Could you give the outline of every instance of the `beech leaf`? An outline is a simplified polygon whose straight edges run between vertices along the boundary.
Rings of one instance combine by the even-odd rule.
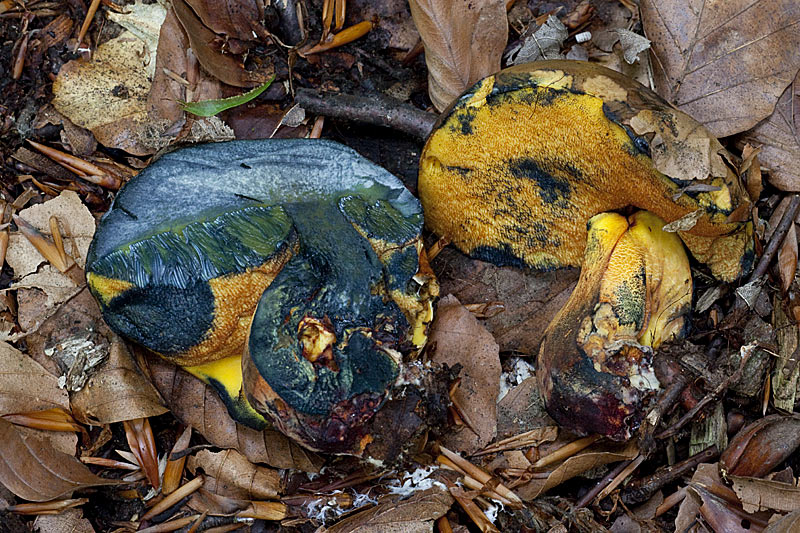
[[[652,42],[653,69],[657,91],[706,126],[719,138],[750,129],[772,113],[778,98],[800,69],[800,30],[800,3],[794,0],[729,0],[722,2],[702,0],[643,0],[640,6],[645,33]]]
[[[23,437],[14,425],[0,418],[0,449],[4,451],[0,456],[0,482],[22,499],[39,502],[51,500],[70,493],[75,490],[93,486],[118,484],[117,480],[104,479],[95,475],[75,457],[56,450],[46,441],[33,436]]]
[[[437,110],[442,111],[457,97],[478,80],[499,70],[501,57],[508,36],[508,26],[504,0],[453,0],[444,2],[437,0],[410,0],[411,13],[424,45],[428,72],[429,95]]]

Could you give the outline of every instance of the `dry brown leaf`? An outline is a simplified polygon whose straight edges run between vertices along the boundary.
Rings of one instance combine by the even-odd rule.
[[[800,447],[800,415],[792,415],[772,414],[751,423],[740,430],[722,453],[720,457],[720,466],[723,473],[740,476],[753,477],[762,477],[770,472],[785,460],[796,450]]]
[[[20,498],[31,501],[48,501],[70,493],[75,490],[92,486],[118,484],[116,480],[103,479],[95,475],[83,464],[73,456],[55,450],[47,441],[31,436],[23,437],[14,425],[0,418],[0,448],[3,452],[0,461],[0,482]]]
[[[33,524],[33,530],[42,533],[94,533],[95,530],[89,521],[83,517],[83,511],[80,509],[68,509],[56,515],[41,515],[36,518]]]
[[[113,335],[108,360],[88,381],[86,386],[79,391],[72,394],[71,401],[75,415],[81,420],[95,424],[105,424],[160,415],[167,411],[154,387],[140,372],[126,344],[118,336]]]
[[[800,191],[800,74],[780,97],[773,113],[767,118],[746,134],[745,138],[748,142],[761,145],[759,159],[763,166],[770,170],[769,181],[773,186],[786,191]]]
[[[561,269],[551,272],[527,272],[521,269],[497,266],[481,261],[471,259],[448,246],[434,260],[433,265],[441,284],[440,294],[451,293],[462,302],[471,304],[497,300],[504,304],[505,311],[482,322],[499,344],[502,352],[517,352],[533,355],[537,353],[545,330],[551,320],[569,298],[578,279],[579,269]]]
[[[772,522],[764,529],[764,533],[792,533],[800,530],[800,511],[795,511],[776,521]]]
[[[536,376],[532,376],[524,380],[518,385],[510,389],[497,405],[498,415],[497,433],[500,440],[517,434],[541,428],[554,426],[555,423],[546,412]]]
[[[21,352],[4,342],[0,342],[0,415],[49,409],[59,407],[69,411],[69,399],[66,391],[58,388],[58,379],[27,355]]]
[[[247,42],[256,40],[255,27],[263,35],[264,30],[259,22],[263,15],[259,16],[259,11],[256,3],[239,1],[227,2],[221,2],[214,0],[187,0],[187,3],[207,27],[215,33],[220,34],[226,42],[224,46],[232,52],[237,54],[242,53],[242,47],[247,47]],[[245,43],[239,43],[231,40],[245,41]]]
[[[642,0],[641,5],[642,19],[646,35],[652,42],[653,71],[658,92],[706,126],[719,138],[747,130],[771,114],[778,98],[800,69],[800,30],[800,3],[794,0],[729,0],[722,2],[693,0],[688,3],[684,0]]]
[[[787,483],[749,477],[729,476],[734,490],[742,503],[743,508],[746,512],[751,513],[766,510],[772,510],[782,512],[800,511],[800,487]]]
[[[428,341],[434,348],[430,359],[437,364],[446,364],[451,367],[461,363],[460,384],[452,398],[466,417],[467,425],[457,432],[448,432],[442,439],[447,447],[470,454],[482,448],[495,438],[497,422],[497,401],[501,371],[498,346],[493,337],[478,321],[453,295],[447,295],[439,301],[436,313],[436,320],[432,326]]]
[[[436,0],[410,0],[410,6],[412,15],[425,47],[425,54],[428,71],[428,91],[435,108],[441,112],[457,97],[478,80],[499,70],[501,56],[507,42],[508,26],[504,0],[455,0],[444,2]]]
[[[151,81],[147,73],[146,59],[141,54],[144,46],[141,40],[130,32],[126,31],[117,37],[99,46],[89,60],[81,59],[70,61],[62,67],[53,85],[53,104],[56,109],[76,124],[91,131],[102,145],[124,150],[135,155],[147,155],[156,151],[145,142],[148,123],[146,101]]]
[[[406,499],[396,496],[383,498],[377,506],[357,513],[328,528],[321,529],[319,533],[430,533],[433,529],[433,521],[447,513],[454,501],[448,492],[442,488],[436,487],[417,493]]]
[[[798,254],[798,246],[796,225],[793,222],[792,226],[784,239],[778,254],[778,266],[782,289],[786,293],[794,279],[797,270]]]
[[[686,498],[681,503],[675,522],[675,531],[689,531],[693,524],[695,524],[702,502],[700,495],[695,490],[688,490]],[[722,485],[717,464],[710,464],[705,463],[699,464],[692,476],[691,483],[708,487],[714,485]]]
[[[749,533],[751,530],[748,523],[743,521],[741,516],[732,505],[720,498],[703,487],[698,486],[694,486],[690,489],[699,495],[702,502],[699,511],[705,523],[709,525],[712,531],[716,531],[728,533]]]
[[[85,260],[95,229],[95,219],[74,191],[64,191],[57,197],[44,203],[35,205],[19,212],[19,216],[49,238],[52,238],[50,227],[50,217],[55,216],[58,220],[64,242],[65,250],[82,269],[85,265]],[[21,233],[11,233],[6,260],[13,269],[17,280],[37,271],[37,269],[45,260],[32,244]]]
[[[181,369],[164,361],[156,356],[151,355],[147,358],[154,384],[176,417],[199,432],[212,444],[221,448],[236,449],[247,457],[252,463],[265,463],[276,468],[295,468],[309,472],[318,472],[324,462],[319,456],[301,447],[276,430],[257,431],[238,424],[230,418],[224,405],[215,391]]]
[[[670,177],[681,180],[704,180],[710,177],[723,177],[727,175],[728,169],[721,153],[724,149],[719,141],[711,132],[684,113],[674,111],[670,113],[656,112],[647,109],[643,109],[630,119],[630,126],[637,135],[655,134],[650,142],[653,163],[658,170]]]
[[[547,491],[574,477],[594,468],[605,464],[633,459],[638,455],[638,449],[635,442],[632,441],[626,444],[617,444],[607,443],[596,446],[569,458],[552,470],[546,479],[535,479],[515,489],[516,493],[525,501],[530,501]]]
[[[215,453],[207,450],[201,450],[195,455],[188,458],[187,467],[194,474],[199,469],[206,473],[204,488],[218,495],[247,500],[255,500],[276,499],[281,491],[280,475],[276,470],[251,463],[248,459],[235,450],[230,449]]]
[[[272,76],[274,69],[271,63],[267,63],[258,71],[247,71],[239,59],[231,54],[211,48],[217,37],[215,33],[205,26],[201,20],[187,4],[184,0],[176,0],[171,6],[187,35],[192,49],[203,68],[223,82],[236,87],[253,87],[263,84]]]

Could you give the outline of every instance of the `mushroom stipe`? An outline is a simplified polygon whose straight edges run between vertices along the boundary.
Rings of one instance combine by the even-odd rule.
[[[360,455],[371,439],[369,422],[403,376],[404,365],[417,354],[424,343],[437,286],[421,254],[422,211],[419,203],[394,176],[349,149],[328,141],[274,140],[233,142],[187,148],[165,155],[119,191],[111,210],[101,219],[87,259],[87,281],[112,329],[188,370],[218,391],[233,418],[256,429],[270,423],[313,450]]]
[[[652,348],[683,335],[692,292],[688,259],[676,234],[663,232],[664,223],[689,222],[677,233],[695,258],[721,280],[732,281],[751,270],[754,257],[752,223],[746,221],[752,204],[731,164],[734,159],[704,127],[643,86],[611,70],[587,62],[545,61],[511,67],[476,83],[444,112],[421,154],[418,189],[428,227],[473,257],[498,264],[544,269],[581,265],[581,277],[568,302],[548,326],[538,356],[537,375],[548,412],[562,425],[583,434],[596,432],[620,441],[631,437],[639,427],[647,404],[660,387],[652,365]],[[629,213],[636,209],[646,210],[628,218],[607,212]]]

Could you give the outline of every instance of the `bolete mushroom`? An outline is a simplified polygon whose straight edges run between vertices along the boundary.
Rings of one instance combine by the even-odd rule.
[[[583,433],[598,432],[618,440],[629,438],[641,422],[643,406],[659,386],[651,367],[652,346],[681,334],[691,299],[689,264],[678,238],[661,230],[665,222],[680,224],[678,233],[693,256],[721,280],[733,280],[751,269],[754,256],[751,223],[746,222],[751,202],[729,162],[734,159],[702,125],[672,107],[647,88],[611,70],[585,62],[545,61],[512,67],[477,82],[444,113],[422,151],[418,187],[428,227],[471,256],[498,264],[543,269],[582,265],[581,279],[570,299],[548,327],[538,355],[537,373],[548,411],[561,424]],[[628,218],[609,212],[628,213],[635,209],[646,210]]]
[[[108,213],[101,219],[87,259],[87,281],[111,329],[179,365],[217,389],[233,418],[251,427],[263,429],[268,421],[312,450],[360,455],[370,439],[369,423],[402,377],[404,365],[424,344],[437,286],[424,258],[420,236],[423,221],[420,205],[396,177],[345,147],[329,141],[273,140],[231,142],[190,147],[165,155],[121,189]]]

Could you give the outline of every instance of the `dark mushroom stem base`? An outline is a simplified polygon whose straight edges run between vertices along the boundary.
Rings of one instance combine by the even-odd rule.
[[[406,364],[423,346],[438,288],[423,255],[420,234],[423,222],[420,204],[395,177],[345,147],[324,140],[243,141],[197,146],[167,154],[126,185],[101,221],[87,259],[87,282],[113,330],[179,365],[217,389],[235,420],[258,429],[270,422],[313,450],[360,455],[370,439],[369,421],[390,396]]]

